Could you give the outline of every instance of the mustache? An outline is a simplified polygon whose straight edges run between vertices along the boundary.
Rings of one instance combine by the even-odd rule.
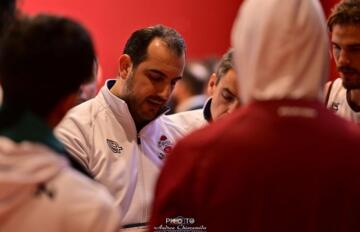
[[[346,73],[355,73],[359,74],[360,72],[356,69],[349,66],[341,66],[337,67],[337,69],[339,72]]]
[[[153,96],[149,96],[148,99],[151,100],[164,104],[169,100],[162,97],[154,95]]]

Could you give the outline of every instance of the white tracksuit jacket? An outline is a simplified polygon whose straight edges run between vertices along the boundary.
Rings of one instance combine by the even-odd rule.
[[[333,111],[338,115],[340,116],[356,123],[360,123],[360,112],[357,112],[352,109],[348,102],[347,97],[347,90],[343,87],[341,78],[337,78],[333,83],[330,90],[329,95],[329,97],[327,103],[327,108],[328,108]]]
[[[195,130],[207,125],[208,125],[208,122],[212,120],[212,118],[210,108],[212,100],[212,98],[210,98],[206,100],[206,101],[203,108],[194,110],[186,111],[181,112],[170,115],[162,116],[168,119],[166,121],[173,122],[171,123],[167,123],[167,128],[171,131],[175,131],[180,132],[176,134],[176,141],[187,135]],[[177,130],[178,127],[181,127],[183,129],[181,131]]]
[[[82,164],[96,179],[107,187],[115,198],[116,203],[125,214],[123,220],[123,226],[134,226],[148,222],[154,188],[165,157],[171,150],[176,140],[186,134],[189,128],[177,125],[176,121],[166,116],[161,116],[151,122],[138,133],[126,103],[123,100],[112,94],[109,90],[115,81],[110,79],[102,88],[96,97],[70,110],[56,130],[57,137],[64,143],[67,150],[79,160]]]

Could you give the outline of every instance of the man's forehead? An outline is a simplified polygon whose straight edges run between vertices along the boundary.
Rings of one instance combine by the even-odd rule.
[[[360,43],[360,24],[338,24],[333,27],[331,38],[333,43],[334,42],[338,42],[355,43]]]
[[[236,74],[234,69],[231,69],[223,75],[219,82],[219,86],[221,86],[223,88],[227,88],[231,90],[232,91],[236,91],[237,89],[237,79]]]
[[[154,39],[149,46],[146,58],[145,60],[141,62],[139,66],[143,67],[147,72],[156,73],[161,75],[170,76],[182,76],[183,71],[185,64],[185,59],[184,54],[181,56],[179,56],[173,51],[169,48],[167,46],[164,42],[158,39]]]

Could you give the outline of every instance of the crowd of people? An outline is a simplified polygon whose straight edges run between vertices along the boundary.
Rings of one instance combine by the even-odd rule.
[[[186,41],[175,29],[161,24],[133,30],[119,57],[117,77],[107,80],[96,95],[96,80],[99,66],[91,37],[84,26],[70,18],[45,14],[31,17],[17,14],[16,0],[0,1],[0,81],[2,92],[0,111],[0,231],[202,231],[360,231],[360,149],[357,145],[360,136],[360,0],[341,0],[333,9],[327,21],[319,0],[244,0],[233,25],[229,47],[212,72],[199,62],[187,63]],[[335,62],[339,73],[339,78],[329,81],[329,50]]]

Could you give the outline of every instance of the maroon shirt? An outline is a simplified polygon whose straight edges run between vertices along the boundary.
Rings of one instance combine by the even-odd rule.
[[[282,100],[274,101],[254,102],[223,119],[190,135],[178,143],[169,157],[158,181],[150,226],[151,231],[160,225],[164,228],[181,226],[190,227],[206,227],[206,231],[272,231],[276,232],[313,231],[360,231],[360,132],[356,125],[350,123],[334,115],[319,103],[315,101]],[[169,220],[182,216],[181,220],[174,221]]]

